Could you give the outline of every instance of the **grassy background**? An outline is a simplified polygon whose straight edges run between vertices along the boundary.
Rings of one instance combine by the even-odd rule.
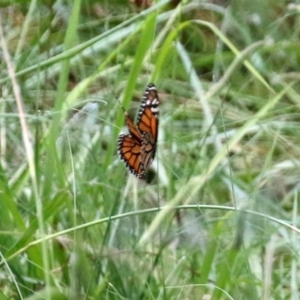
[[[1,151],[0,178],[0,246],[1,252],[0,299],[295,299],[299,299],[299,197],[300,113],[299,83],[300,75],[300,5],[280,0],[246,1],[159,1],[146,9],[125,1],[21,1],[2,1],[0,11],[1,65],[0,134]],[[157,156],[145,182],[139,181],[129,175],[116,153],[116,141],[124,123],[124,117],[119,101],[134,117],[145,87],[150,81],[156,84],[160,98],[160,127]]]

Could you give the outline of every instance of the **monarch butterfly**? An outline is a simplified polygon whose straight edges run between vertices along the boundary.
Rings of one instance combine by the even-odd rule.
[[[132,174],[141,179],[145,178],[145,174],[155,156],[158,132],[159,114],[159,100],[156,88],[154,84],[150,83],[146,88],[142,98],[137,121],[137,125],[135,125],[133,121],[125,111],[125,118],[127,126],[128,126],[129,134],[121,134],[118,139],[118,152],[121,159],[125,162],[126,166]]]

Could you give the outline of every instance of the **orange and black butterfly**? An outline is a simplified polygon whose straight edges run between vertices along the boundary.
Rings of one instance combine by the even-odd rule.
[[[158,132],[159,114],[159,100],[156,88],[154,84],[150,83],[147,87],[142,98],[137,121],[137,125],[135,125],[133,121],[125,111],[126,124],[127,124],[129,130],[129,134],[121,134],[118,139],[118,152],[121,159],[125,162],[126,166],[132,174],[141,179],[145,178],[145,174],[155,156]]]

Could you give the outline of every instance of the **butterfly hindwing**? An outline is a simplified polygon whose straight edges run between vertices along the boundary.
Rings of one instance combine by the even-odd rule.
[[[118,141],[118,150],[120,158],[123,160],[130,172],[139,178],[143,178],[144,174],[144,172],[141,163],[141,158],[140,154],[141,144],[129,135],[127,134],[123,134],[119,136]]]
[[[156,145],[154,139],[149,132],[145,132],[142,136],[141,153],[141,169],[145,171],[146,171],[152,162],[154,158],[156,150]]]

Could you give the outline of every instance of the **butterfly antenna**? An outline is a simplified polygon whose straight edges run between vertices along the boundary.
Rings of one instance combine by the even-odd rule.
[[[127,114],[127,112],[123,106],[121,102],[116,95],[114,91],[113,94],[115,98],[119,103],[124,113]]]

